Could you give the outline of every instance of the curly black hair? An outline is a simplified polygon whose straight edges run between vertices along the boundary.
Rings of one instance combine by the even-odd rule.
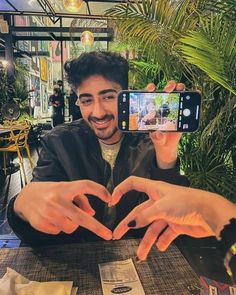
[[[76,90],[83,81],[93,75],[100,75],[110,81],[116,82],[118,84],[124,89],[128,89],[128,74],[129,68],[127,60],[120,55],[116,53],[109,52],[103,51],[98,52],[93,52],[85,53],[81,54],[78,58],[71,60],[67,61],[64,66],[68,82],[74,91]]]

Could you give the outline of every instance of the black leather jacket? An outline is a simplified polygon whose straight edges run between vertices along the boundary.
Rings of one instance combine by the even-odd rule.
[[[111,171],[110,165],[102,158],[100,146],[96,136],[83,120],[83,119],[59,126],[55,128],[43,138],[42,145],[42,150],[37,165],[33,173],[33,181],[72,181],[82,179],[89,179],[106,186],[110,177]],[[120,150],[117,156],[113,172],[113,179],[114,187],[131,175],[153,179],[166,181],[174,184],[187,185],[188,183],[187,179],[179,174],[179,169],[178,164],[175,168],[164,170],[160,169],[156,166],[155,151],[148,134],[129,133],[125,134],[121,144]],[[80,227],[74,233],[70,235],[62,233],[55,236],[42,233],[33,229],[30,225],[19,218],[13,211],[14,197],[10,202],[8,208],[8,220],[10,225],[16,234],[24,241],[31,244],[40,244],[64,242],[77,242],[82,239],[91,240],[98,238],[94,234]],[[148,198],[145,194],[134,191],[124,196],[117,206],[117,214],[116,225],[136,206]],[[99,199],[95,197],[89,197],[90,204],[94,209],[96,213],[95,218],[102,222],[104,210],[104,203]]]

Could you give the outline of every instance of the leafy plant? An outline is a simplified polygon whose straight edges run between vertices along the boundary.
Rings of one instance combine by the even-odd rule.
[[[236,76],[236,28],[234,22],[234,12],[227,18],[225,12],[230,10],[233,0],[220,1],[204,0],[181,0],[177,1],[165,0],[154,1],[150,0],[128,2],[117,5],[106,13],[113,18],[117,34],[117,42],[126,43],[128,48],[135,51],[135,58],[130,61],[131,69],[137,77],[145,76],[144,81],[153,81],[162,85],[168,80],[174,79],[185,82],[188,88],[201,90],[203,98],[200,128],[198,132],[184,135],[181,143],[180,152],[182,169],[190,180],[192,186],[219,193],[232,200],[236,200],[235,192],[236,172],[236,93],[235,85]],[[137,78],[139,88],[140,83]]]
[[[16,60],[15,65],[15,97],[22,101],[26,100],[28,97],[28,86],[26,78],[27,78],[29,74],[29,70],[28,69],[25,65],[20,62],[20,60]]]
[[[21,103],[27,99],[28,95],[28,86],[26,80],[26,79],[28,75],[28,69],[18,60],[17,59],[14,65],[15,65],[15,79],[14,83],[10,83],[10,82],[7,76],[7,72],[5,67],[0,63],[0,111],[1,111],[2,106],[8,102],[9,100],[9,92],[11,92],[13,97],[17,99],[17,101]],[[4,120],[3,119],[0,112],[0,114],[0,121]]]

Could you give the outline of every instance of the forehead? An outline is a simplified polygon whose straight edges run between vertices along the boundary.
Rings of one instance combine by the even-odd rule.
[[[113,81],[111,81],[102,76],[98,75],[94,75],[86,79],[78,86],[77,90],[77,94],[88,93],[92,95],[96,95],[97,94],[101,91],[107,89],[114,89],[118,91],[122,90],[121,89],[121,86],[117,83]]]

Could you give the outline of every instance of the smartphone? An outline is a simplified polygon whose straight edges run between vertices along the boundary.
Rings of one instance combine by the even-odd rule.
[[[201,104],[201,94],[198,92],[192,92],[188,91],[178,92],[176,91],[171,93],[161,92],[130,91],[127,90],[119,92],[118,96],[118,127],[121,131],[132,132],[145,132],[159,130],[161,131],[191,132],[198,130]]]

